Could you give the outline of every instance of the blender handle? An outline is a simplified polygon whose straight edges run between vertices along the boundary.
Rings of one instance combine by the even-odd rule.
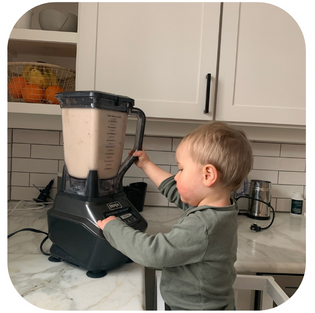
[[[145,125],[146,121],[146,117],[143,111],[137,108],[132,107],[129,111],[127,115],[133,115],[137,117],[137,125],[134,143],[134,146],[132,150],[128,155],[121,165],[118,171],[118,177],[121,178],[134,162],[134,161],[138,158],[133,156],[134,151],[142,150],[143,141]]]
[[[146,121],[146,117],[143,111],[137,108],[132,107],[128,115],[135,115],[137,118],[137,128],[136,135],[134,143],[134,150],[136,151],[138,150],[142,150],[144,133],[145,125]]]

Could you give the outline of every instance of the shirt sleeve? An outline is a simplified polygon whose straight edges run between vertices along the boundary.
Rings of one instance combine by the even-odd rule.
[[[173,228],[169,233],[165,234],[160,233],[154,236],[143,233],[128,226],[123,222],[118,220],[112,220],[105,226],[103,232],[105,237],[111,245],[135,262],[148,267],[160,268],[165,267],[171,267],[194,263],[202,261],[208,245],[207,234],[207,230],[204,224],[198,220],[196,224],[197,217],[192,214],[179,224],[175,224]]]
[[[171,176],[163,181],[158,188],[161,193],[172,203],[183,210],[189,209],[187,208],[191,207],[187,204],[181,201],[180,195],[178,192],[174,178],[176,176]]]

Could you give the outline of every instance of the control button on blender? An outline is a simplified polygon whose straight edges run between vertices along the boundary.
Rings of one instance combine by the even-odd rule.
[[[123,219],[127,219],[131,216],[133,215],[130,213],[126,213],[128,214],[121,215],[119,216]]]

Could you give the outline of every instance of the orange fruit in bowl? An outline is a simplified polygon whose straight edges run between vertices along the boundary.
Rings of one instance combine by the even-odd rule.
[[[8,85],[8,89],[10,94],[13,98],[22,98],[22,90],[26,87],[27,83],[26,79],[23,77],[15,77],[11,79]]]
[[[22,90],[22,95],[25,102],[32,103],[40,103],[43,98],[44,94],[44,92],[42,88],[35,84],[27,84],[25,88],[23,89]]]
[[[59,103],[55,96],[56,93],[59,93],[64,91],[64,89],[58,86],[53,85],[46,88],[45,93],[45,98],[48,103],[55,104],[59,104]]]

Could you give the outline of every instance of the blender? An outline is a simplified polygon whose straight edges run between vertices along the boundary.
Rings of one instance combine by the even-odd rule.
[[[134,100],[128,97],[101,92],[91,91],[77,91],[73,92],[65,92],[55,95],[61,106],[65,164],[63,170],[61,185],[55,199],[53,206],[47,213],[49,239],[52,241],[49,260],[55,262],[64,261],[86,270],[88,276],[93,278],[106,276],[107,270],[123,265],[131,260],[109,244],[103,235],[102,230],[96,225],[97,221],[113,215],[135,229],[144,232],[147,227],[147,223],[138,211],[127,198],[123,190],[122,180],[124,175],[137,158],[133,156],[133,152],[142,149],[145,123],[145,114],[139,109],[134,107]],[[137,117],[137,122],[134,147],[122,163],[122,158],[128,115]]]

